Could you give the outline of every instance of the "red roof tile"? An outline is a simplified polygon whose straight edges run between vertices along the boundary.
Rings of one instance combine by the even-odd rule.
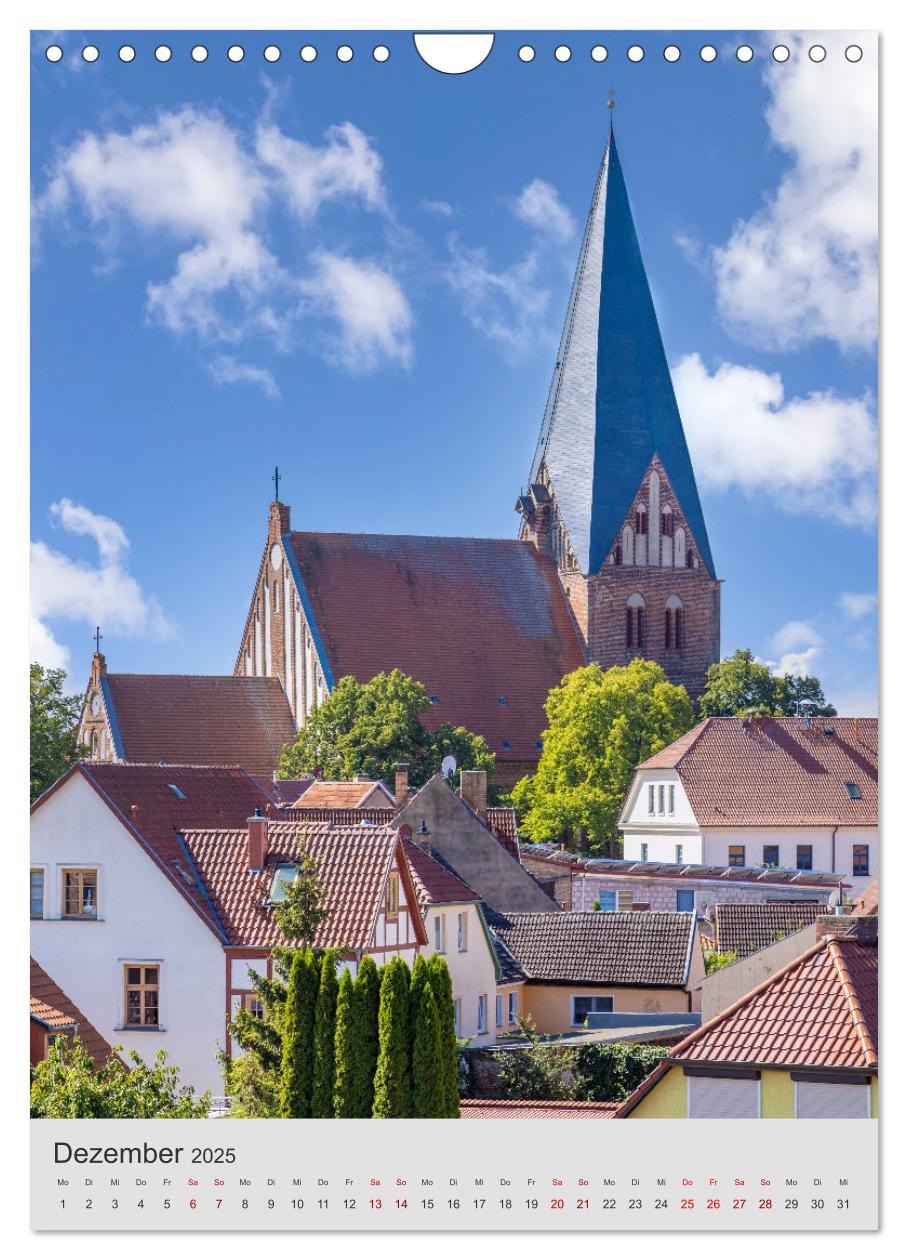
[[[642,764],[641,769],[676,769],[700,826],[845,825],[877,825],[877,720],[873,718],[815,718],[807,727],[800,718],[766,717],[745,722],[738,718],[710,718]],[[851,799],[846,783],[856,784],[861,799]]]
[[[320,946],[345,945],[355,949],[365,948],[370,942],[392,861],[396,854],[403,865],[405,882],[409,878],[399,836],[393,828],[361,826],[345,828],[269,821],[269,855],[264,871],[248,870],[248,829],[187,830],[183,837],[231,946],[267,947],[284,942],[269,902],[277,866],[297,861],[303,851],[316,860],[325,900],[334,912],[322,922],[313,944]],[[411,884],[411,899],[414,912],[418,912],[417,898]]]
[[[367,808],[361,804],[378,788],[384,802],[381,808],[393,809],[393,797],[381,781],[336,781],[318,780],[306,786],[305,792],[300,795],[301,807],[306,809],[317,808],[333,808],[346,809]]]
[[[425,912],[426,906],[434,904],[478,902],[482,899],[451,871],[411,840],[404,840],[404,849],[421,909]]]
[[[516,813],[515,809],[508,807],[488,807],[487,812],[487,824],[489,829],[507,851],[519,862],[520,858]]]
[[[279,679],[265,677],[107,674],[105,679],[115,714],[110,715],[118,728],[123,759],[132,762],[241,766],[252,773],[268,774],[277,768],[283,746],[294,739],[295,727],[290,709]]]
[[[30,1018],[47,1028],[49,1032],[74,1032],[99,1068],[114,1054],[111,1046],[77,1007],[35,960],[30,958]]]
[[[493,1099],[461,1099],[460,1104],[461,1119],[612,1119],[619,1104],[613,1102],[510,1100]]]
[[[432,730],[448,721],[481,733],[500,761],[538,759],[537,741],[545,724],[544,705],[548,692],[564,675],[584,664],[583,654],[554,565],[530,543],[508,540],[293,532],[290,540],[335,680],[349,674],[363,681],[397,666],[420,681],[437,700],[424,718]]]

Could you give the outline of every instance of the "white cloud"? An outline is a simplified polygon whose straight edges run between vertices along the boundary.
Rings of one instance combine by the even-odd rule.
[[[780,655],[778,660],[768,660],[764,662],[776,676],[791,675],[797,677],[804,677],[814,672],[817,660],[824,645],[824,640],[810,623],[802,620],[791,620],[780,627],[773,636],[771,644],[773,651]]]
[[[466,316],[472,325],[491,339],[515,353],[525,352],[547,332],[545,322],[550,296],[549,290],[541,284],[538,255],[532,251],[522,260],[497,272],[489,261],[487,250],[462,246],[456,233],[447,240],[452,261],[447,271],[448,281],[459,296]]]
[[[94,564],[70,557],[39,540],[31,543],[31,586],[32,658],[50,667],[65,667],[68,663],[68,651],[56,638],[50,624],[56,620],[83,623],[92,629],[98,624],[111,631],[159,640],[171,637],[176,631],[154,596],[146,595],[127,567],[128,540],[121,526],[115,521],[64,498],[50,507],[51,517],[67,534],[91,538],[98,548],[98,562]]]
[[[862,593],[844,592],[840,597],[839,604],[846,616],[853,621],[862,620],[870,616],[875,612],[877,604],[877,596],[872,593]]]
[[[268,398],[275,399],[280,398],[280,390],[272,373],[267,369],[238,361],[231,356],[221,355],[208,364],[209,370],[215,381],[222,384],[245,383],[257,386]]]
[[[698,354],[690,354],[674,365],[673,380],[700,485],[719,490],[737,489],[751,497],[769,500],[791,513],[811,513],[850,525],[871,526],[875,518],[876,427],[869,398],[845,398],[828,389],[786,400],[781,376],[754,368],[724,363],[711,375]]]
[[[791,620],[783,625],[775,634],[773,638],[773,648],[778,652],[786,652],[798,648],[818,649],[822,646],[823,640],[816,630],[807,622],[800,620]]]
[[[383,357],[405,366],[410,362],[412,351],[412,313],[402,290],[392,275],[374,264],[323,251],[313,255],[314,270],[311,276],[301,282],[303,305],[330,315],[339,327],[337,333],[331,335],[327,342],[329,354],[353,373],[370,370]]]
[[[820,649],[816,647],[810,647],[798,652],[794,651],[783,654],[773,671],[778,676],[790,675],[796,677],[802,678],[814,673],[816,659],[819,655]]]
[[[560,242],[566,242],[572,239],[576,230],[573,218],[569,210],[561,200],[556,187],[538,177],[524,187],[515,205],[515,212],[518,218],[539,233],[551,235]]]
[[[386,209],[386,194],[382,179],[382,160],[364,133],[351,122],[327,128],[324,146],[320,148],[285,135],[273,123],[261,124],[256,132],[256,152],[262,164],[276,172],[292,207],[301,217],[309,218],[327,201],[345,197],[361,200],[367,207],[378,210]]]
[[[419,203],[419,209],[428,214],[450,219],[454,214],[454,208],[449,202],[439,199],[422,199]]]
[[[280,351],[289,349],[297,320],[309,314],[338,321],[338,335],[306,339],[329,347],[334,360],[362,371],[388,357],[399,363],[409,360],[411,311],[397,280],[371,263],[347,258],[333,270],[341,291],[318,302],[299,303],[300,286],[317,291],[331,259],[309,225],[324,204],[344,201],[372,213],[388,210],[380,157],[368,138],[351,122],[329,128],[319,146],[285,135],[272,121],[262,121],[251,138],[214,111],[185,107],[123,132],[87,133],[57,156],[34,210],[37,223],[66,224],[77,208],[85,213],[108,262],[115,262],[129,244],[149,242],[173,250],[171,273],[147,285],[147,314],[178,335],[192,334],[205,343],[235,345],[258,337]],[[293,246],[307,256],[316,278],[300,280],[299,263],[282,264],[268,243],[267,231],[277,205],[287,205],[294,215]],[[278,384],[266,369],[252,368],[225,354],[208,365],[216,381],[256,384],[275,397]],[[337,354],[337,345],[359,347],[358,355]],[[364,301],[365,310],[351,309],[350,300]]]
[[[763,79],[770,95],[766,115],[772,140],[789,156],[790,164],[760,210],[736,223],[727,242],[713,251],[719,312],[731,329],[754,344],[770,348],[791,349],[817,339],[830,339],[846,350],[871,349],[876,334],[877,270],[877,149],[876,40],[861,40],[865,54],[857,67],[847,62],[840,52],[818,67],[806,55],[808,43],[826,42],[817,31],[809,36],[787,35],[778,39],[792,48],[792,59],[782,67],[769,61]],[[847,41],[840,31],[829,37],[836,50]]]

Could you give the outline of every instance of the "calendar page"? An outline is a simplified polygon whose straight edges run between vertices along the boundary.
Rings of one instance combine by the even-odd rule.
[[[866,1231],[877,1229],[879,881],[877,690],[877,32],[862,30],[154,30],[31,30],[31,542],[30,1141],[32,1229],[39,1231],[450,1230]]]

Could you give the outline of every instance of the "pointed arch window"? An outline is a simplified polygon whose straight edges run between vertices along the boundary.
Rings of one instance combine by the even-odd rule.
[[[623,551],[622,546],[620,543],[615,546],[614,553],[614,562],[616,566],[621,566],[623,562]]]
[[[670,507],[666,507],[663,511],[662,515],[661,528],[662,535],[671,538],[674,536],[675,528],[675,520],[673,511]]]
[[[683,645],[683,605],[681,600],[678,596],[672,595],[666,600],[665,609],[665,649],[670,650],[680,650]]]
[[[635,513],[635,532],[639,535],[645,535],[648,531],[648,514],[646,508],[638,504]]]
[[[645,642],[645,602],[640,594],[634,594],[627,600],[626,613],[626,646],[628,650],[643,649]]]
[[[692,570],[695,566],[695,560],[693,548],[687,548],[686,567]]]

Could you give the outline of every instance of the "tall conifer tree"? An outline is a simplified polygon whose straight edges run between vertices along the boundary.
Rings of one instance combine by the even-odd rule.
[[[434,954],[429,960],[429,978],[439,1015],[441,1046],[441,1072],[444,1088],[444,1115],[453,1118],[459,1117],[458,1060],[457,1040],[455,1026],[453,994],[450,975],[446,962],[441,956]]]
[[[417,1013],[412,1051],[413,1095],[413,1115],[420,1118],[442,1118],[448,1116],[449,1108],[445,1087],[446,1083],[442,1069],[442,1050],[441,1027],[437,1004],[428,978],[419,991]]]
[[[358,1114],[356,1109],[357,1055],[356,1041],[358,1034],[356,1015],[355,988],[350,972],[345,969],[340,977],[336,1007],[334,1113],[336,1118],[355,1118]]]
[[[322,961],[315,1013],[314,1042],[314,1059],[311,1114],[315,1118],[329,1118],[334,1116],[335,1061],[335,1021],[338,990],[334,950],[325,950]]]
[[[378,1025],[379,1045],[373,1114],[377,1118],[399,1118],[412,1116],[412,1090],[410,1065],[409,970],[401,958],[395,956],[383,969],[380,992]]]
[[[311,1115],[313,1064],[313,1037],[316,1005],[317,965],[311,949],[296,953],[291,964],[283,1016],[282,1036],[281,1081],[279,1100],[279,1115],[290,1118],[305,1118]]]
[[[380,986],[380,973],[372,957],[366,954],[360,962],[353,993],[355,1018],[354,1059],[355,1070],[352,1088],[354,1115],[361,1118],[371,1117],[373,1112],[375,1081],[378,1056],[378,1021]]]

